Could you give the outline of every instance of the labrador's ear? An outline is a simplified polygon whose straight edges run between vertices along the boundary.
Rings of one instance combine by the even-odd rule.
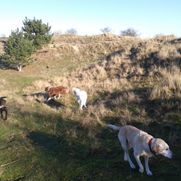
[[[155,139],[152,144],[152,149],[155,153],[159,153],[160,152],[160,148],[161,148],[160,144],[159,144],[157,139]]]
[[[154,151],[159,154],[160,153],[163,151],[163,147],[162,144],[158,143],[155,145],[155,150]]]

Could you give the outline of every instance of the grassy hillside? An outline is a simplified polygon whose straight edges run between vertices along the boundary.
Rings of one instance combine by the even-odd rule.
[[[63,35],[54,37],[51,43],[33,55],[35,61],[30,65],[24,68],[21,73],[14,70],[0,69],[0,96],[8,96],[7,101],[9,113],[7,121],[0,120],[0,180],[11,180],[70,181],[92,181],[145,180],[179,180],[181,176],[181,106],[181,63],[181,41],[172,36],[162,37],[146,40],[128,37],[120,37],[110,34],[97,36],[77,36]],[[151,159],[150,167],[153,172],[153,177],[138,173],[138,169],[130,170],[128,163],[123,161],[123,154],[117,137],[117,133],[102,127],[100,123],[113,123],[119,125],[131,124],[146,131],[156,137],[160,137],[167,141],[173,151],[174,156],[172,160],[161,157]],[[49,86],[62,85],[70,87],[76,86],[86,90],[88,94],[88,109],[79,112],[78,106],[72,94],[67,95],[58,100],[46,104],[44,96],[44,87]]]

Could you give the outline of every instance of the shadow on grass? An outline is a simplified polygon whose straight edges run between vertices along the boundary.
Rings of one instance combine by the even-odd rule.
[[[44,101],[44,105],[45,104],[52,108],[57,109],[57,110],[65,107],[65,105],[61,103],[60,102],[55,100],[56,99],[52,99],[48,101]]]
[[[181,126],[177,127],[177,131],[175,129],[175,125],[168,123],[163,124],[158,122],[152,122],[148,125],[138,122],[134,122],[131,124],[147,132],[155,137],[163,138],[165,141],[169,143],[174,154],[174,158],[171,160],[161,157],[155,157],[150,160],[150,167],[154,175],[153,177],[149,177],[145,174],[139,174],[138,169],[134,170],[131,170],[128,163],[123,161],[123,151],[122,151],[117,137],[117,133],[108,129],[102,129],[95,135],[97,139],[90,139],[85,128],[71,120],[59,120],[56,134],[52,134],[40,131],[32,131],[26,136],[31,142],[35,150],[39,150],[41,153],[39,160],[44,159],[43,163],[47,159],[50,165],[43,165],[42,168],[47,167],[51,170],[52,169],[57,178],[72,180],[113,180],[117,181],[121,179],[128,180],[159,180],[157,181],[166,180],[177,180],[181,177],[179,169],[181,169],[180,162],[180,154],[179,150],[181,147],[180,143],[175,147],[171,140],[177,141],[172,137],[175,132],[180,136],[181,132]],[[98,146],[91,147],[99,142]],[[131,159],[135,162],[134,158]]]
[[[64,107],[65,107],[65,105],[54,99],[52,99],[48,101],[47,100],[48,96],[46,92],[36,92],[38,93],[26,94],[22,95],[25,97],[29,96],[34,98],[36,102],[45,104],[50,107],[54,109],[57,109],[58,110]]]
[[[173,161],[162,157],[150,159],[150,167],[154,175],[153,177],[149,177],[145,174],[140,174],[137,169],[135,171],[131,170],[128,163],[123,161],[123,152],[121,149],[117,136],[117,132],[114,132],[108,129],[98,127],[93,129],[96,129],[93,137],[90,137],[89,133],[89,129],[92,129],[91,124],[88,128],[81,125],[81,122],[67,118],[62,118],[60,114],[56,114],[24,112],[22,114],[22,124],[20,129],[31,128],[26,131],[26,140],[31,146],[33,148],[31,152],[28,152],[29,156],[29,165],[34,169],[29,173],[25,174],[26,180],[69,180],[78,181],[83,180],[88,181],[97,180],[108,181],[112,180],[116,181],[120,180],[137,181],[159,180],[157,181],[178,180],[181,176],[180,172],[181,166],[181,157],[180,153],[181,143],[175,138],[181,135],[181,125],[176,125],[172,122],[151,122],[146,125],[144,123],[136,122],[132,122],[133,125],[141,129],[146,131],[153,136],[162,138],[169,143],[174,154]],[[113,122],[116,123],[116,118]]]

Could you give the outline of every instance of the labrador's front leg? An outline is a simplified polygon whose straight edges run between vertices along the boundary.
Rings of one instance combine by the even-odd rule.
[[[149,161],[149,157],[147,156],[144,157],[145,161],[145,166],[147,175],[152,176],[152,172],[150,170],[148,162]]]
[[[140,155],[136,153],[134,153],[135,158],[139,167],[139,172],[142,173],[144,172],[144,168],[140,160]]]

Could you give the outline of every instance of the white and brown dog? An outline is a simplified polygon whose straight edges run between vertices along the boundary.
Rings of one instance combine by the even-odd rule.
[[[74,88],[76,87],[72,88],[73,94],[76,96],[77,100],[77,101],[79,105],[80,110],[82,110],[83,107],[85,107],[86,109],[87,105],[86,107],[87,97],[87,92],[78,88]]]
[[[133,148],[133,150],[134,156],[139,167],[139,172],[143,173],[144,172],[144,168],[140,160],[140,156],[144,156],[145,163],[145,167],[147,175],[151,176],[153,174],[150,170],[148,162],[149,158],[155,155],[162,155],[166,157],[171,159],[172,157],[172,153],[167,143],[163,140],[159,138],[155,138],[147,133],[133,126],[128,125],[121,127],[110,124],[106,125],[113,130],[117,130],[119,131],[118,136],[118,138],[124,151],[124,160],[129,162],[130,167],[134,170],[135,166],[131,160],[128,151],[129,149]]]

